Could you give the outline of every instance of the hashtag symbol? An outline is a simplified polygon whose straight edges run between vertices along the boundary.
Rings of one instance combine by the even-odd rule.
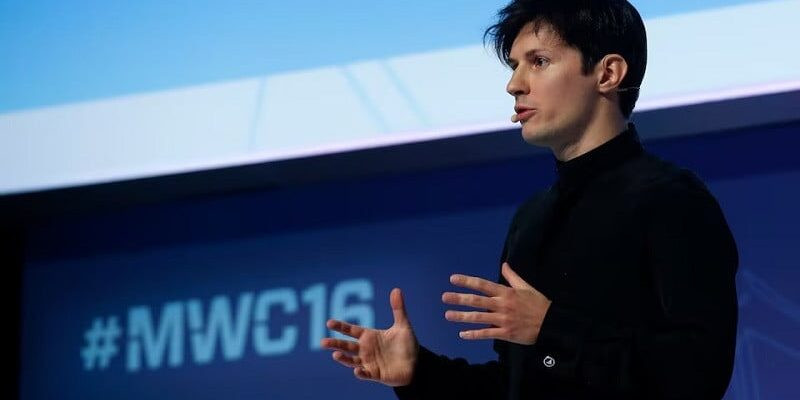
[[[86,345],[81,350],[81,357],[83,358],[85,370],[93,370],[96,366],[99,370],[107,368],[112,358],[117,354],[118,350],[116,342],[121,333],[116,317],[107,317],[105,325],[101,318],[95,318],[91,327],[84,334]]]

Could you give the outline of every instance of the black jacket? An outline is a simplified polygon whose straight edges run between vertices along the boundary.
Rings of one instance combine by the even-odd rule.
[[[448,359],[421,347],[412,384],[394,389],[400,399],[600,399],[719,399],[724,395],[732,373],[738,312],[735,281],[738,259],[736,244],[717,201],[696,175],[650,154],[643,150],[633,125],[608,142],[568,162],[556,161],[559,177],[554,185],[520,205],[511,223],[502,256],[522,278],[552,300],[536,343],[529,346],[494,340],[498,360],[482,364],[469,364],[463,359]],[[501,275],[498,282],[508,284]]]

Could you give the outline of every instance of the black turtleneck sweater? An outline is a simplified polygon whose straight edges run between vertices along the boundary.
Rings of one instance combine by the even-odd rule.
[[[480,365],[440,356],[421,346],[412,383],[394,390],[400,399],[715,399],[723,397],[732,374],[737,318],[735,275],[739,263],[736,244],[716,199],[694,173],[653,156],[643,149],[634,126],[630,123],[625,131],[600,146],[567,162],[555,161],[558,174],[555,184],[522,203],[512,219],[500,261],[507,261],[518,274],[552,301],[535,344],[525,346],[495,339],[494,347],[499,359]],[[498,282],[508,285],[501,274]]]

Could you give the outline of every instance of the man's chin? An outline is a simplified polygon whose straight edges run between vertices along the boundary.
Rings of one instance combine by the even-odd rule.
[[[543,130],[537,129],[533,129],[530,127],[523,126],[522,131],[522,137],[528,144],[536,146],[545,147],[549,147],[549,142],[551,138],[549,134]]]

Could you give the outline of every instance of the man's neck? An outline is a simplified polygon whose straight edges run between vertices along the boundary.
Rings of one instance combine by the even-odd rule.
[[[560,161],[568,161],[587,153],[612,139],[625,130],[627,125],[627,120],[619,113],[608,113],[606,117],[596,118],[591,121],[582,132],[576,135],[566,142],[561,145],[551,149],[555,157]]]

